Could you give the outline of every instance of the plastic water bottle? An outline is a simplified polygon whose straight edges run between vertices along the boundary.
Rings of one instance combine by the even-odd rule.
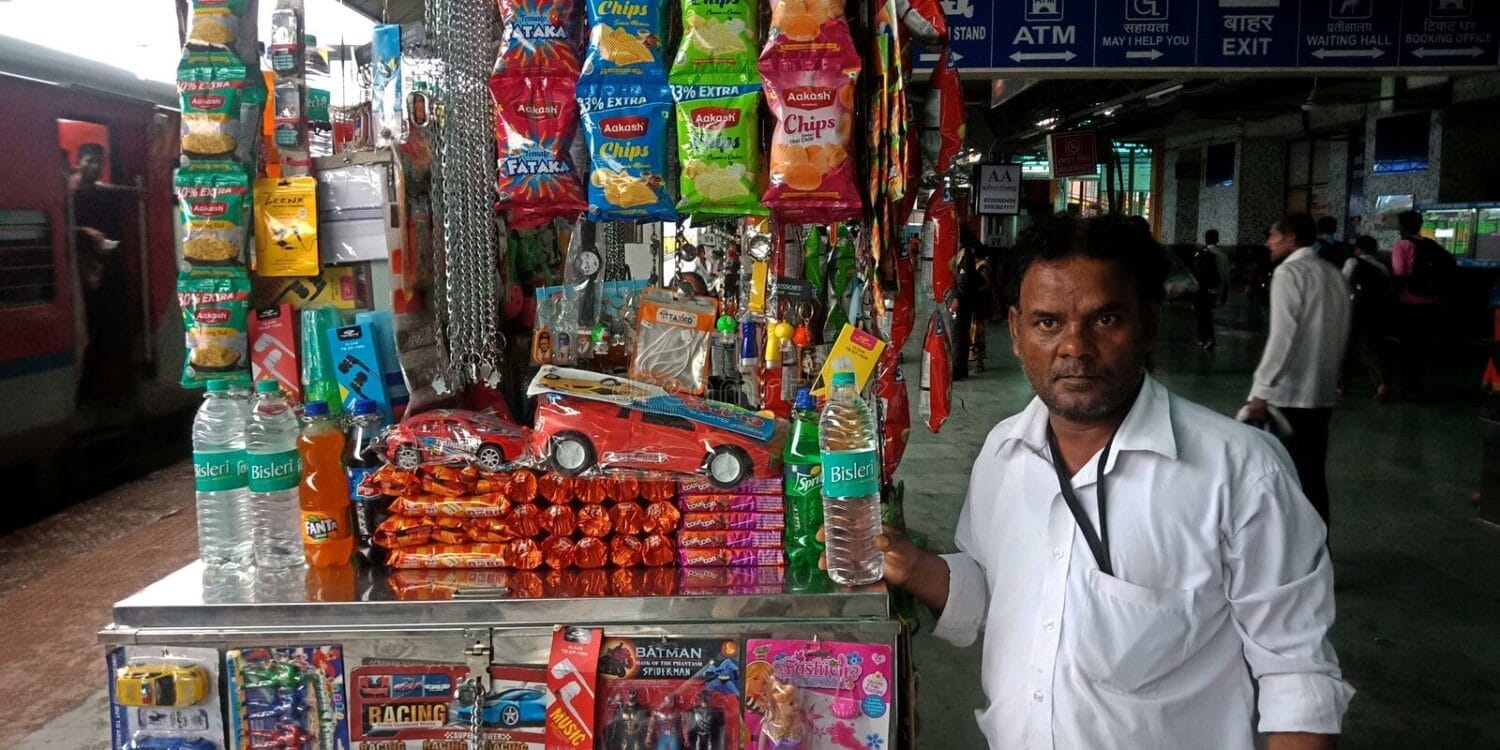
[[[801,571],[816,571],[819,556],[824,553],[824,544],[817,541],[816,535],[824,520],[818,415],[815,400],[805,386],[796,391],[791,429],[783,451],[784,492],[785,498],[784,548],[789,567]]]
[[[874,422],[868,407],[857,391],[854,372],[838,371],[832,375],[831,392],[822,412],[819,427],[819,442],[821,453],[823,505],[828,573],[835,582],[846,585],[862,585],[881,580],[883,573],[883,554],[874,546],[881,529],[880,498],[880,471]]]
[[[282,569],[302,566],[304,559],[302,547],[299,498],[300,460],[297,443],[300,426],[292,405],[275,380],[258,381],[246,431],[246,446],[248,455],[250,504],[252,508],[255,564],[259,568]]]
[[[243,400],[234,397],[227,380],[210,380],[206,385],[205,399],[196,414],[192,429],[199,549],[199,556],[210,568],[234,570],[250,567],[252,561],[251,519],[247,485],[248,469],[246,450],[246,413]]]

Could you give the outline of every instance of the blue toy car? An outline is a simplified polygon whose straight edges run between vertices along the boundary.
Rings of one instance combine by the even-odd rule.
[[[514,688],[497,693],[487,695],[482,703],[481,719],[484,725],[491,726],[515,727],[521,725],[539,725],[545,722],[546,696],[543,691],[527,688]],[[466,724],[471,720],[472,706],[460,706],[455,713],[457,723]]]
[[[135,738],[127,747],[131,750],[217,750],[216,744],[207,739],[189,739],[177,737],[152,737],[148,736]]]

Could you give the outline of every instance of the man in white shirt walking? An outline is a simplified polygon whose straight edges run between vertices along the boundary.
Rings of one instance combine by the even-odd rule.
[[[1326,466],[1332,410],[1338,399],[1338,379],[1350,332],[1351,308],[1347,283],[1337,267],[1318,261],[1316,227],[1308,214],[1291,214],[1276,221],[1268,232],[1266,245],[1273,261],[1281,263],[1273,272],[1270,293],[1270,328],[1262,357],[1255,372],[1247,408],[1247,420],[1260,425],[1268,418],[1267,405],[1278,407],[1293,430],[1288,445],[1303,491],[1327,525],[1330,513]]]
[[[984,635],[982,681],[989,706],[977,716],[990,748],[1212,748],[1222,750],[1332,748],[1352,691],[1343,681],[1326,634],[1334,619],[1332,575],[1322,524],[1299,492],[1288,457],[1272,437],[1171,394],[1145,371],[1154,340],[1165,273],[1164,253],[1146,231],[1113,217],[1088,220],[1058,218],[1027,230],[1010,256],[1012,345],[1038,398],[993,429],[976,460],[956,536],[958,553],[940,556],[920,550],[890,527],[880,537],[887,583],[909,590],[941,616],[934,634],[962,646]]]

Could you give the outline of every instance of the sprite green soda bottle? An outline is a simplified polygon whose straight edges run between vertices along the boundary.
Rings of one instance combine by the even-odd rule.
[[[785,512],[784,544],[788,565],[795,571],[816,571],[825,546],[815,538],[823,522],[822,471],[818,432],[819,418],[816,402],[807,387],[800,387],[796,394],[790,435],[785,443],[783,457]]]

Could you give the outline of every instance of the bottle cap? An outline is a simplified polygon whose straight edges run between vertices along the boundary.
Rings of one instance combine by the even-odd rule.
[[[841,386],[853,386],[857,383],[855,373],[848,371],[840,371],[834,373],[832,377],[832,385],[836,387]]]
[[[352,413],[355,415],[364,415],[377,413],[377,405],[373,400],[367,399],[356,399],[353,405]]]
[[[273,379],[262,379],[256,383],[256,394],[262,394],[280,393],[281,389],[279,383]]]
[[[799,410],[810,409],[816,407],[816,401],[812,395],[808,387],[802,386],[797,389],[794,402],[794,408]]]
[[[306,403],[304,410],[304,415],[309,417],[326,416],[329,412],[329,408],[327,403],[323,401],[311,401]]]
[[[213,379],[207,381],[205,387],[208,392],[224,392],[229,390],[229,381],[222,379]]]

